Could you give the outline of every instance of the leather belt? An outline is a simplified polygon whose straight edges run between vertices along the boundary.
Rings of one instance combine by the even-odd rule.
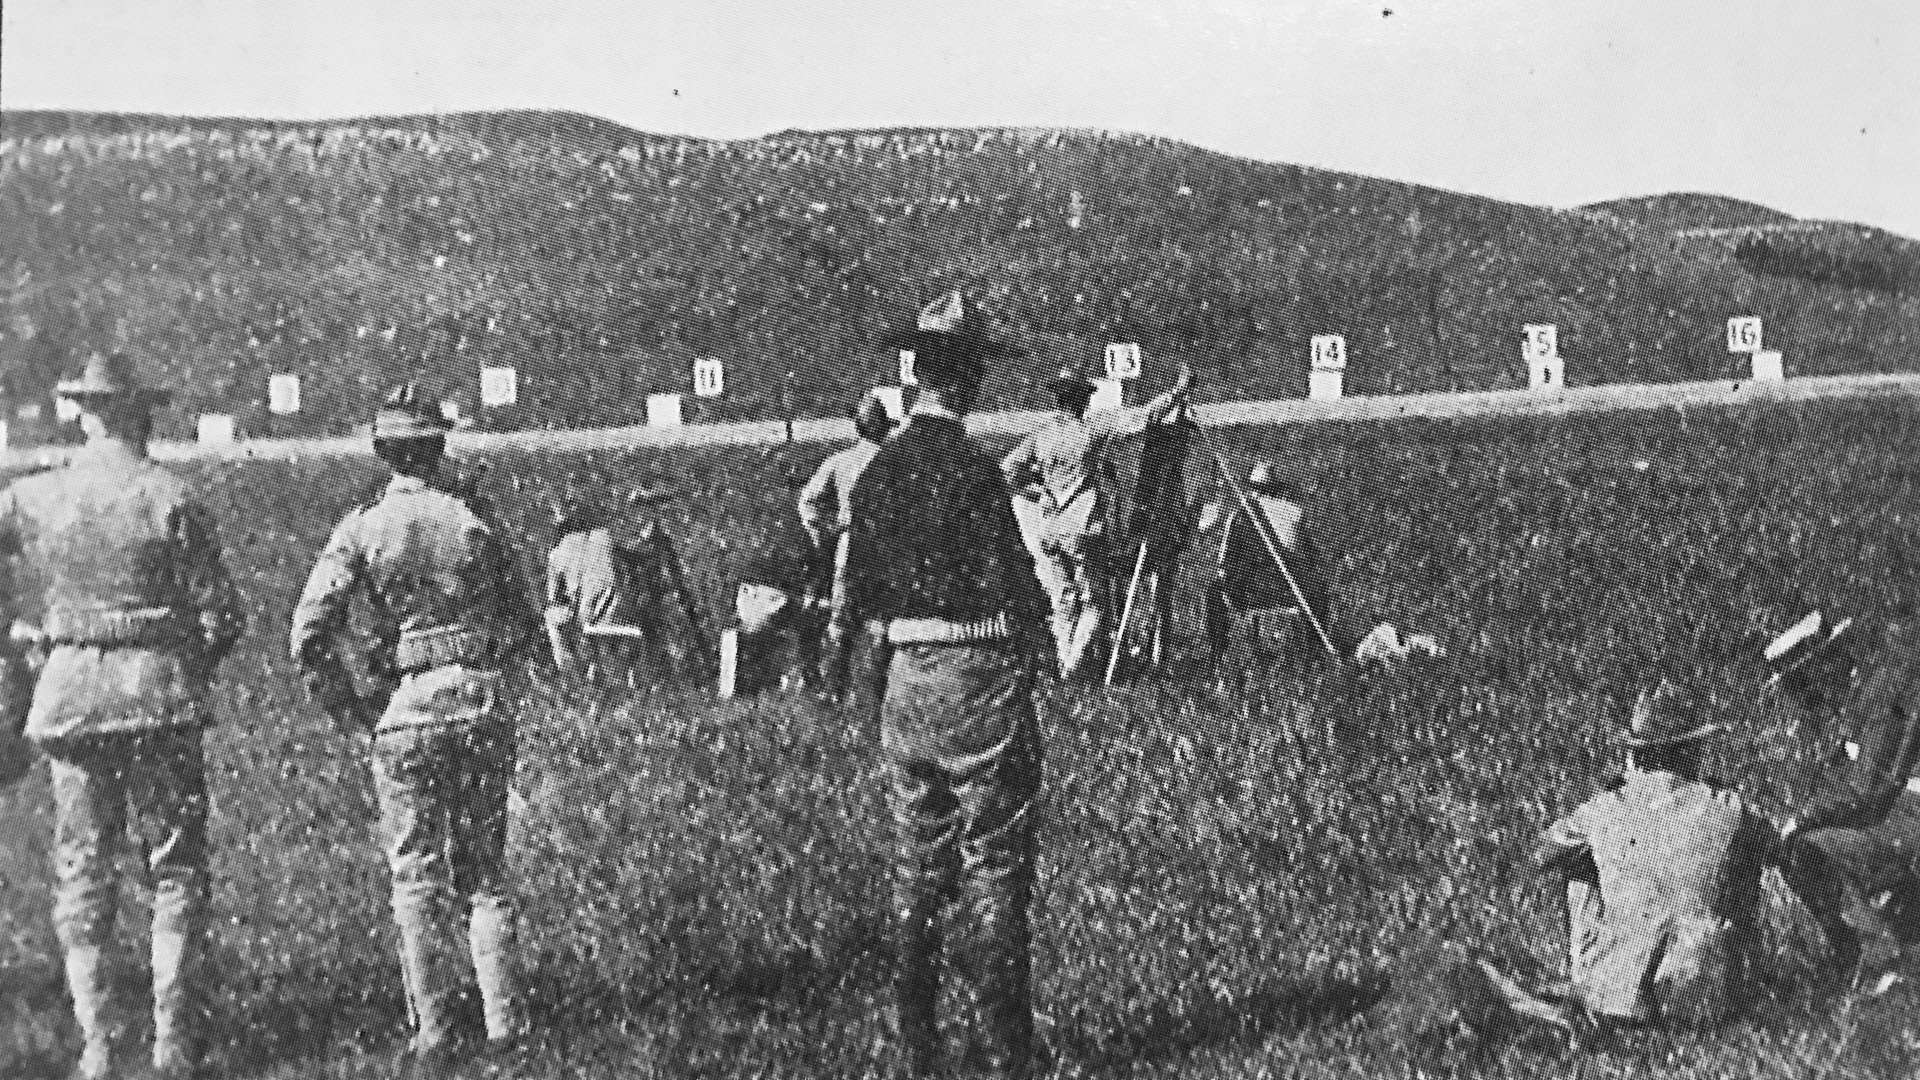
[[[1011,624],[1007,616],[1003,613],[980,619],[970,620],[953,620],[938,618],[896,618],[884,621],[886,640],[893,644],[946,645],[967,645],[1000,643],[1011,639]]]
[[[88,609],[56,608],[48,611],[45,639],[54,644],[108,647],[178,647],[197,643],[200,639],[198,624],[189,612],[172,606],[124,609]]]
[[[485,668],[499,666],[499,644],[492,634],[459,627],[403,630],[396,644],[394,654],[394,667],[399,674],[412,674],[451,665]]]

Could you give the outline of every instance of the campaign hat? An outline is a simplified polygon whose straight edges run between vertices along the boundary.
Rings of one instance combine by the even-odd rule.
[[[983,314],[960,290],[949,290],[926,305],[916,315],[913,326],[882,337],[881,346],[913,351],[916,377],[934,383],[955,380],[976,382],[985,377],[987,361],[1025,356],[1024,351],[996,337]]]
[[[1710,721],[1701,721],[1697,716],[1704,705],[1698,697],[1670,680],[1662,679],[1656,686],[1642,692],[1635,701],[1622,741],[1628,748],[1650,748],[1695,742],[1722,731],[1723,725]]]
[[[431,408],[413,383],[405,383],[392,390],[375,414],[371,426],[371,436],[377,442],[444,438],[453,425],[435,409]]]
[[[102,353],[96,351],[89,356],[78,377],[59,381],[55,388],[56,396],[83,402],[94,399],[118,398],[149,405],[164,404],[171,399],[171,391],[142,384],[130,356],[119,352]]]

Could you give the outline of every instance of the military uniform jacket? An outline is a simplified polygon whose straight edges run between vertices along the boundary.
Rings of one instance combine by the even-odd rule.
[[[1062,414],[1049,424],[1021,441],[1002,461],[1001,467],[1008,483],[1017,488],[1037,483],[1041,489],[1041,505],[1046,517],[1046,531],[1055,536],[1103,536],[1108,527],[1110,448],[1114,440],[1143,432],[1148,424],[1164,416],[1172,406],[1172,397],[1164,396],[1140,407],[1103,410],[1078,417]]]
[[[1720,1014],[1728,997],[1739,990],[1756,923],[1761,870],[1770,857],[1773,834],[1763,819],[1750,812],[1737,794],[1664,772],[1629,771],[1623,779],[1550,827],[1544,837],[1542,856],[1572,869],[1586,862],[1597,881],[1597,896],[1588,912],[1574,911],[1573,984],[1589,1009],[1612,1016],[1647,1020],[1687,1002],[1697,1014]]]
[[[851,494],[858,479],[879,451],[880,444],[862,439],[826,458],[800,491],[797,507],[799,517],[809,536],[816,539],[845,532],[852,520]]]
[[[38,624],[51,641],[25,723],[28,736],[46,739],[201,725],[208,721],[204,700],[212,672],[234,646],[245,624],[240,599],[224,566],[213,520],[193,499],[185,482],[124,443],[89,444],[64,468],[21,479],[0,493],[0,556],[10,563],[11,574],[0,573],[0,628],[19,620]]]
[[[1836,784],[1816,797],[1801,816],[1801,830],[1834,827],[1867,827],[1885,818],[1898,798],[1920,798],[1908,788],[1920,762],[1920,621],[1889,629],[1883,646],[1862,675],[1859,686],[1842,711],[1842,727],[1852,731],[1860,752]]]
[[[403,677],[449,666],[493,670],[524,655],[539,637],[542,628],[515,573],[500,527],[482,505],[414,478],[395,475],[378,501],[352,509],[339,523],[318,558],[293,614],[290,651],[317,683],[340,684],[346,677],[337,650],[346,631],[349,602],[356,591],[365,597],[378,648],[394,675]],[[431,709],[388,710],[382,728],[445,721]]]

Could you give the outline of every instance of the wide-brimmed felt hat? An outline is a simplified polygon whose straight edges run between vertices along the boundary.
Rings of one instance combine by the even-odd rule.
[[[375,414],[369,434],[376,441],[392,441],[443,438],[453,425],[439,411],[428,404],[413,383],[406,383],[392,390]]]
[[[917,313],[913,326],[887,335],[880,340],[883,347],[911,350],[914,354],[916,376],[922,380],[958,377],[976,380],[984,376],[986,360],[1018,358],[1025,355],[1024,350],[996,338],[978,308],[960,290],[951,290],[932,301]]]
[[[123,353],[93,353],[89,356],[77,378],[58,381],[55,388],[56,396],[81,401],[105,398],[120,398],[149,405],[163,404],[171,399],[171,390],[143,385],[131,359]]]
[[[1720,723],[1699,720],[1699,713],[1704,706],[1696,696],[1673,682],[1663,679],[1654,687],[1641,693],[1635,701],[1622,741],[1628,748],[1646,748],[1675,745],[1698,741],[1724,730]]]

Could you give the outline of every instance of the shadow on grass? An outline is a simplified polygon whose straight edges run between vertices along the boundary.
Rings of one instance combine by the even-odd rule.
[[[1094,1070],[1125,1069],[1143,1062],[1170,1058],[1208,1047],[1259,1043],[1275,1033],[1337,1026],[1366,1011],[1385,996],[1388,982],[1384,976],[1368,976],[1358,980],[1324,977],[1315,979],[1273,980],[1236,999],[1205,1001],[1181,1012],[1176,1002],[1162,1001],[1144,1010],[1129,1030],[1102,1032],[1098,1023],[1064,1023],[1055,1033],[1056,1052],[1077,1064]]]

